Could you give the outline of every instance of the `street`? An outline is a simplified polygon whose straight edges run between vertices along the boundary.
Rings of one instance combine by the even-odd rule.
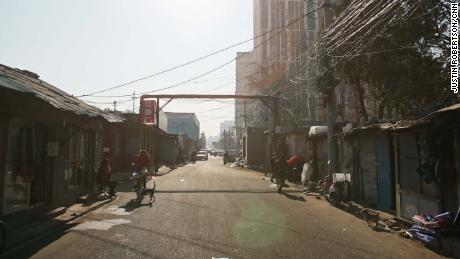
[[[418,244],[389,233],[372,231],[362,220],[333,207],[323,200],[307,197],[293,188],[287,188],[285,194],[278,194],[269,181],[264,180],[263,174],[244,169],[237,169],[222,165],[222,159],[212,157],[207,161],[202,161],[179,168],[168,174],[156,178],[157,194],[152,208],[148,206],[147,197],[143,202],[143,206],[134,206],[130,201],[135,195],[130,189],[129,176],[125,175],[120,183],[118,197],[111,203],[44,237],[22,249],[10,258],[163,258],[357,258],[434,258],[439,256]]]

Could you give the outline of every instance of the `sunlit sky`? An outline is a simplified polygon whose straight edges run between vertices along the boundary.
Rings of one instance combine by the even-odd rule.
[[[0,0],[0,63],[13,67],[30,70],[40,75],[40,78],[76,96],[82,95],[122,84],[186,62],[247,39],[253,37],[252,12],[252,0],[83,0],[73,1],[51,0],[30,1],[10,0]],[[247,51],[252,49],[252,41],[214,56],[177,70],[111,91],[97,95],[123,95],[150,91],[176,84],[199,75],[227,62],[235,57],[237,51]],[[172,112],[196,112],[200,121],[201,129],[207,136],[218,135],[220,122],[234,117],[234,108],[231,100],[210,102],[183,100],[177,100],[169,104],[164,110]],[[200,79],[159,93],[182,94],[186,93],[221,94],[233,94],[235,89],[235,64],[234,62]],[[118,101],[117,110],[132,110],[133,104],[129,97],[110,98],[94,98],[85,97],[84,100],[100,103],[99,108],[113,107],[113,101]],[[138,99],[135,105],[138,110]]]

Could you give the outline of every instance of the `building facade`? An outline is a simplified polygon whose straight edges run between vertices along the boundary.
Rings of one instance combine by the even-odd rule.
[[[300,62],[300,56],[302,48],[306,45],[306,40],[307,36],[305,28],[306,24],[305,13],[306,6],[302,0],[253,0],[254,38],[254,46],[252,52],[238,53],[236,61],[236,94],[259,95],[267,95],[276,94],[273,90],[272,85],[280,80],[291,66]],[[237,143],[242,146],[242,134],[244,127],[251,127],[268,128],[272,123],[271,111],[262,103],[258,100],[250,100],[244,101],[236,101],[235,108],[236,132]]]
[[[198,119],[195,113],[183,113],[165,112],[164,115],[166,116],[167,126],[167,133],[172,134],[179,134],[183,133],[190,139],[196,142],[199,140],[200,132],[200,124]],[[162,121],[160,118],[160,122]]]
[[[87,104],[40,79],[35,73],[0,65],[0,102],[2,106],[0,113],[0,211],[3,215],[40,208],[51,208],[72,204],[78,196],[94,191],[96,173],[103,155],[103,129],[107,124],[122,122],[121,118],[104,112]]]

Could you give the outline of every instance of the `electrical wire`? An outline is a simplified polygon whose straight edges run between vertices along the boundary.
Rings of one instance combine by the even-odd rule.
[[[118,85],[108,88],[81,95],[76,97],[82,97],[91,96],[96,94],[105,92],[123,87],[141,81],[163,74],[191,64],[202,60],[220,53],[233,48],[240,45],[247,43],[263,36],[270,33],[275,30],[279,30],[279,29],[288,27],[293,24],[298,22],[311,13],[320,9],[320,7],[312,11],[307,13],[303,16],[296,19],[285,25],[273,28],[270,30],[261,34],[246,40],[236,43],[224,48],[206,55],[184,63],[167,69],[161,71],[150,75],[146,76]]]

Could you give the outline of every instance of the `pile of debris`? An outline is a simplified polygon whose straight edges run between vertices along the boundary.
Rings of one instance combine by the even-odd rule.
[[[235,168],[245,168],[245,164],[246,160],[244,159],[238,159],[238,160],[231,164],[230,167]]]
[[[427,214],[416,215],[412,217],[413,223],[411,229],[407,230],[405,234],[410,237],[432,246],[436,247],[440,245],[441,238],[445,237],[449,237],[458,236],[460,232],[460,225],[458,225],[460,208],[456,215],[451,212],[447,212],[434,216]]]

